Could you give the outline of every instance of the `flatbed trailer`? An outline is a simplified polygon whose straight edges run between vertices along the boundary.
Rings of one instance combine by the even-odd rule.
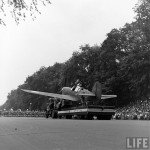
[[[70,119],[74,118],[81,119],[88,119],[92,120],[93,118],[97,118],[99,120],[110,120],[115,113],[115,110],[113,106],[82,106],[78,107],[75,107],[67,108],[59,110],[56,109],[52,110],[51,115],[49,115],[53,118],[63,118]]]

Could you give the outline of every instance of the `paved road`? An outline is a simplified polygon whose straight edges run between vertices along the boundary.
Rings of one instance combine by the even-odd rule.
[[[150,137],[150,121],[122,121],[112,120],[108,121],[90,120],[62,120],[56,119],[56,120],[41,118],[12,118],[0,117],[0,150],[119,150],[126,149],[126,137]]]

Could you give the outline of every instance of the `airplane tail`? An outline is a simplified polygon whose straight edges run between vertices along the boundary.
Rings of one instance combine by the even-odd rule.
[[[101,83],[97,81],[96,83],[95,81],[94,87],[93,85],[92,91],[96,96],[99,100],[101,100],[102,92],[102,84]]]

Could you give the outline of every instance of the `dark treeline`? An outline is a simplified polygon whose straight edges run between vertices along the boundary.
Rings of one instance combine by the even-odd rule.
[[[106,94],[116,94],[118,101],[118,106],[122,106],[135,101],[148,98],[149,94],[150,86],[150,6],[150,0],[141,0],[135,8],[136,18],[135,16],[135,21],[129,24],[125,24],[122,28],[118,29],[114,29],[109,33],[108,33],[106,38],[101,45],[91,46],[87,44],[80,47],[80,50],[73,53],[70,59],[63,63],[56,63],[52,66],[46,67],[42,67],[36,72],[32,75],[27,77],[25,82],[16,89],[11,91],[8,95],[7,100],[2,107],[8,109],[13,108],[14,110],[19,109],[25,110],[29,108],[31,102],[32,104],[32,110],[42,110],[44,109],[48,99],[48,97],[41,96],[29,94],[22,91],[19,89],[28,89],[49,92],[53,92],[60,93],[62,86],[72,86],[76,79],[80,79],[82,82],[84,87],[90,90],[97,79],[105,85],[103,91]]]

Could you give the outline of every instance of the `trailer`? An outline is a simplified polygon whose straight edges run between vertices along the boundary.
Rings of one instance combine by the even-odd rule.
[[[95,118],[101,120],[110,120],[115,113],[114,108],[112,107],[100,107],[90,106],[86,107],[88,106],[84,106],[82,107],[74,108],[66,109],[58,111],[57,112],[58,118],[64,118],[69,119],[73,118],[84,119],[89,119],[91,120]]]

